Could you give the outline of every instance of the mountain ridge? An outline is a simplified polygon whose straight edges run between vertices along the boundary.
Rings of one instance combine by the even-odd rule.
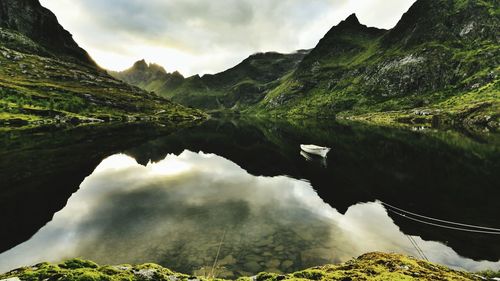
[[[237,113],[285,118],[341,118],[378,123],[432,126],[485,127],[489,130],[497,130],[500,126],[500,86],[498,78],[500,74],[500,33],[496,27],[500,26],[500,10],[493,0],[417,0],[402,17],[395,27],[389,30],[380,29],[363,25],[354,14],[332,27],[313,49],[279,71],[268,68],[253,68],[253,76],[272,76],[273,80],[258,84],[250,75],[240,75],[237,70],[247,64],[251,56],[232,68],[217,74],[186,78],[173,86],[168,85],[155,92],[184,104],[207,110],[220,110]],[[272,65],[278,60],[270,56],[262,58],[262,64]]]
[[[54,14],[40,4],[38,0],[1,0],[0,5],[0,76],[0,124],[2,128],[21,127],[34,127],[64,123],[78,124],[83,123],[98,123],[114,121],[161,121],[167,123],[179,123],[184,121],[202,119],[206,117],[202,112],[179,105],[169,100],[117,80],[98,67],[86,51],[75,42],[70,33],[59,24]]]
[[[360,51],[345,57],[341,51],[335,52],[335,57],[330,57],[328,51],[321,51],[325,37],[310,54],[317,54],[314,68],[298,71],[262,101],[257,112],[271,111],[278,115],[297,116],[333,115],[377,122],[399,122],[417,124],[448,123],[477,124],[494,128],[499,128],[498,66],[499,48],[499,34],[496,30],[477,28],[483,26],[498,26],[500,12],[491,5],[494,1],[469,0],[417,0],[394,29],[381,33],[366,41],[356,37],[348,38],[361,46]],[[334,27],[326,37],[339,37],[342,32]],[[344,46],[338,39],[327,45],[330,49]],[[468,15],[468,17],[455,17],[458,15]]]
[[[290,54],[283,54],[276,52],[254,53],[232,68],[216,74],[195,75],[185,78],[178,72],[157,75],[151,67],[158,65],[150,63],[147,68],[134,67],[138,64],[143,65],[143,61],[138,61],[130,69],[120,72],[109,72],[113,77],[170,98],[185,105],[211,110],[216,109],[237,107],[241,103],[255,102],[262,98],[273,83],[296,66],[310,50],[299,50]],[[144,77],[141,81],[138,77]]]

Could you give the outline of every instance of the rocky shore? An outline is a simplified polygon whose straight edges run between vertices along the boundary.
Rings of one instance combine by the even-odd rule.
[[[415,258],[397,254],[377,253],[368,253],[344,263],[335,265],[326,265],[286,274],[268,273],[263,272],[253,276],[241,277],[236,280],[241,281],[267,281],[290,280],[304,281],[315,280],[340,280],[344,281],[359,280],[496,280],[494,277],[455,270]],[[203,276],[195,276],[175,272],[156,264],[104,266],[100,266],[94,262],[78,259],[73,259],[58,264],[44,263],[18,269],[0,275],[0,281],[35,280],[83,280],[87,281],[108,280],[159,280],[172,281],[197,280],[202,281],[219,280],[216,270],[209,271]]]

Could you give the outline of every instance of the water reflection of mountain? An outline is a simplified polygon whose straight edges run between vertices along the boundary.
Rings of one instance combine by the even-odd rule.
[[[36,233],[31,239],[0,255],[0,272],[28,264],[36,264],[43,261],[57,261],[76,256],[106,264],[155,262],[179,272],[203,274],[203,268],[210,268],[218,252],[220,258],[217,262],[217,276],[230,278],[253,275],[263,271],[280,273],[295,271],[321,264],[342,262],[366,252],[378,251],[417,254],[380,203],[362,203],[351,206],[345,214],[341,214],[322,200],[308,182],[283,176],[273,177],[253,176],[234,163],[217,155],[184,151],[179,156],[171,154],[158,162],[141,165],[129,156],[118,154],[105,159],[90,176],[86,178],[77,192],[73,194],[64,208],[55,214],[53,219]],[[445,244],[414,237],[415,241],[431,261],[473,271],[500,268],[500,262],[475,261],[461,257]]]
[[[168,152],[179,153],[185,149],[215,153],[233,161],[254,175],[274,176],[279,175],[288,175],[295,178],[309,180],[322,198],[343,214],[351,206],[359,202],[370,202],[378,199],[415,212],[448,220],[493,227],[499,227],[500,222],[495,214],[500,213],[498,202],[500,175],[494,172],[500,170],[499,146],[480,140],[472,140],[457,133],[433,133],[425,134],[403,130],[376,128],[368,126],[331,123],[296,123],[234,120],[230,122],[210,121],[198,127],[189,129],[149,142],[145,145],[128,152],[144,164],[150,159],[159,160]],[[425,239],[445,242],[462,255],[478,259],[498,260],[500,256],[500,237],[445,230],[423,225],[391,215],[405,233],[420,236]],[[328,168],[323,168],[317,163],[304,161],[298,148],[301,143],[314,143],[334,148],[327,157]]]
[[[399,130],[333,123],[296,123],[236,120],[224,122],[213,120],[199,126],[172,133],[169,129],[152,126],[120,126],[27,134],[3,135],[0,161],[2,188],[0,192],[0,208],[3,226],[11,231],[1,233],[0,251],[8,249],[27,239],[52,218],[53,213],[62,208],[71,194],[77,190],[84,177],[88,176],[102,159],[117,152],[126,151],[142,164],[163,159],[167,153],[180,153],[186,149],[220,155],[234,162],[252,174],[268,176],[285,175],[310,181],[321,197],[341,213],[359,202],[369,202],[379,199],[411,211],[450,220],[495,227],[499,224],[496,216],[500,211],[496,201],[500,192],[497,186],[500,177],[493,172],[500,170],[498,146],[489,139],[472,140],[456,133],[440,133],[424,134]],[[396,223],[406,233],[420,236],[425,239],[445,242],[460,254],[471,258],[496,260],[500,258],[500,240],[491,236],[481,236],[427,227],[393,216]],[[326,169],[315,162],[305,161],[298,147],[300,143],[314,143],[335,148],[329,155]]]
[[[147,125],[129,124],[131,125],[94,126],[69,129],[47,128],[2,132],[0,138],[0,217],[4,231],[0,231],[0,253],[28,239],[40,228],[52,219],[54,213],[64,207],[71,194],[78,190],[80,184],[86,176],[90,175],[97,165],[106,157],[130,147],[137,146],[149,140],[172,132],[170,128]]]

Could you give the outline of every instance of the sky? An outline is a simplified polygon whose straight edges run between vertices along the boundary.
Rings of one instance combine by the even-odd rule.
[[[197,74],[216,73],[227,69],[237,64],[250,55],[259,52],[274,51],[288,53],[301,49],[313,48],[329,29],[355,12],[362,24],[388,29],[394,26],[415,0],[216,0],[87,0],[41,0],[42,5],[54,12],[63,26],[72,33],[74,38],[80,46],[87,50],[100,66],[112,70],[123,70],[130,67],[136,61],[142,59],[162,65],[170,72],[177,70],[186,76]]]

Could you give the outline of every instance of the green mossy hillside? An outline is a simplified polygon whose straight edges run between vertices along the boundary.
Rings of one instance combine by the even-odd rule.
[[[417,0],[392,30],[379,29],[362,25],[354,14],[330,30],[313,50],[293,56],[268,53],[252,56],[235,67],[216,75],[195,76],[159,87],[159,81],[129,81],[134,84],[170,97],[182,104],[206,109],[251,115],[301,119],[312,118],[339,118],[360,120],[373,123],[431,126],[443,124],[459,127],[474,127],[496,132],[500,126],[500,87],[498,82],[500,74],[500,11],[497,0]]]
[[[165,122],[174,122],[201,119],[207,116],[200,111],[183,106],[134,86],[129,85],[113,78],[95,64],[85,50],[81,49],[71,36],[57,21],[55,15],[40,5],[38,0],[28,1],[7,0],[0,3],[0,127],[31,127],[49,124],[64,123],[78,124],[117,121],[155,120]]]
[[[494,1],[464,0],[418,0],[402,18],[394,29],[383,31],[363,26],[353,15],[333,28],[304,59],[297,69],[268,94],[256,107],[251,107],[248,111],[255,114],[282,116],[295,118],[312,117],[336,117],[362,120],[378,123],[404,123],[428,125],[447,123],[462,126],[479,126],[497,130],[500,126],[500,87],[498,82],[500,73],[500,48],[499,35],[500,13]]]
[[[155,64],[146,64],[143,60],[135,63],[133,67],[123,72],[110,72],[114,77],[147,90],[155,92],[162,96],[171,98],[172,100],[188,106],[209,110],[237,111],[247,107],[248,105],[257,103],[266,95],[268,91],[278,85],[281,78],[292,71],[308,53],[308,50],[301,50],[291,54],[282,54],[274,52],[260,53],[252,55],[234,67],[218,74],[201,76],[197,75],[185,78],[177,72],[168,73],[161,67]]]
[[[237,281],[273,281],[290,280],[301,281],[340,280],[345,281],[352,280],[441,280],[445,281],[488,280],[484,276],[450,269],[446,267],[399,254],[369,253],[342,264],[321,266],[288,274],[260,273],[252,277],[241,277]],[[24,281],[48,280],[83,281],[116,281],[120,280],[137,281],[153,280],[164,281],[211,280],[223,280],[212,276],[192,276],[175,272],[155,264],[106,266],[100,266],[92,262],[79,259],[72,259],[59,264],[42,263],[29,267],[22,268],[0,275],[0,279],[17,277]]]

